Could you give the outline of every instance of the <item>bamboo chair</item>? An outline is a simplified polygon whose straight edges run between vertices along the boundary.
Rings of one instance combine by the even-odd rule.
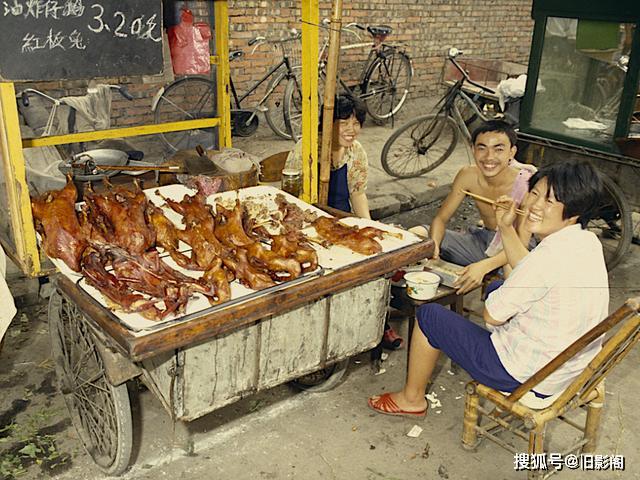
[[[620,362],[640,339],[640,296],[626,301],[624,305],[582,336],[510,394],[498,391],[474,381],[467,384],[462,442],[465,449],[474,450],[484,436],[515,454],[521,452],[496,435],[500,432],[506,430],[528,442],[528,455],[543,454],[546,427],[549,421],[557,418],[583,432],[583,438],[561,452],[565,455],[574,452],[593,453],[596,449],[600,420],[605,398],[604,379],[613,367]],[[608,332],[618,324],[622,325],[604,343],[600,351],[577,378],[562,392],[543,400],[536,398],[531,390],[558,368],[592,342]],[[585,408],[587,412],[584,427],[566,418],[565,414],[579,407]],[[555,468],[547,470],[528,470],[528,479],[543,479],[555,473]],[[480,396],[496,405],[492,411],[480,404]],[[489,420],[481,427],[481,420],[483,415]]]

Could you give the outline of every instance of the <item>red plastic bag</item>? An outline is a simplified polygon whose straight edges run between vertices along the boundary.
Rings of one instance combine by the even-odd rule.
[[[177,75],[192,74],[208,74],[210,70],[210,57],[209,40],[211,37],[211,33],[209,25],[203,22],[193,23],[193,13],[188,9],[182,9],[181,18],[181,22],[177,25],[168,29],[168,34],[170,50],[174,73]]]

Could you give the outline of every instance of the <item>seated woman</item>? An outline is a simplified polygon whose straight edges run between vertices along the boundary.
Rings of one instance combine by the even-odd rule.
[[[357,139],[366,116],[366,108],[360,100],[348,95],[337,95],[334,106],[331,157],[331,167],[328,198],[328,206],[356,215],[362,218],[371,219],[366,193],[368,172],[368,157],[363,147]],[[302,141],[296,144],[293,151],[289,153],[284,168],[302,171]],[[403,340],[386,323],[382,346],[395,349],[402,347]]]
[[[601,244],[596,236],[585,228],[599,204],[602,181],[591,163],[566,161],[543,168],[530,179],[528,197],[523,205],[525,214],[518,233],[513,226],[516,217],[514,201],[507,196],[501,196],[495,209],[495,216],[509,264],[514,269],[501,286],[491,293],[485,303],[484,321],[493,328],[489,331],[438,305],[430,304],[420,307],[416,313],[418,328],[414,329],[406,385],[401,391],[371,397],[368,402],[370,407],[380,413],[392,415],[425,416],[427,408],[425,390],[441,350],[479,382],[498,390],[511,392],[581,336],[607,316],[609,299],[608,280]],[[602,343],[598,339],[538,385],[534,394],[543,398],[563,391],[597,353]],[[529,253],[526,246],[532,233],[540,238],[540,243]]]

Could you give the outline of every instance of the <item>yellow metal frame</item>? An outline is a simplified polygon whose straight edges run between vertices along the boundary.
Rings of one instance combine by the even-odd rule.
[[[11,218],[11,231],[14,238],[3,238],[0,234],[0,241],[8,256],[14,260],[26,275],[36,276],[48,273],[42,271],[30,202],[29,191],[26,180],[26,172],[23,148],[48,146],[115,138],[124,138],[128,137],[219,126],[219,144],[221,148],[231,146],[228,47],[228,15],[227,0],[214,0],[216,53],[211,62],[217,66],[217,106],[219,115],[215,118],[193,120],[152,125],[148,125],[28,139],[21,139],[14,83],[0,81],[0,149],[7,192],[8,208]]]
[[[318,199],[318,121],[318,61],[319,33],[317,25],[319,25],[319,5],[318,0],[302,0],[302,101],[302,156],[303,192],[302,199],[309,203],[317,203]]]

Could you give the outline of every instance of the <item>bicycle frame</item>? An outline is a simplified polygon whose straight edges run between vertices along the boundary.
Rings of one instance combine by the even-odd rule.
[[[278,70],[284,65],[286,65],[287,75],[293,75],[289,60],[285,56],[278,64],[274,66],[256,83],[242,95],[238,97],[232,78],[230,76],[230,84],[233,97],[237,108],[241,109],[241,102],[251,95],[254,92],[268,79]],[[271,90],[267,91],[263,98],[259,101],[257,105],[262,105],[273,91],[273,87]]]

